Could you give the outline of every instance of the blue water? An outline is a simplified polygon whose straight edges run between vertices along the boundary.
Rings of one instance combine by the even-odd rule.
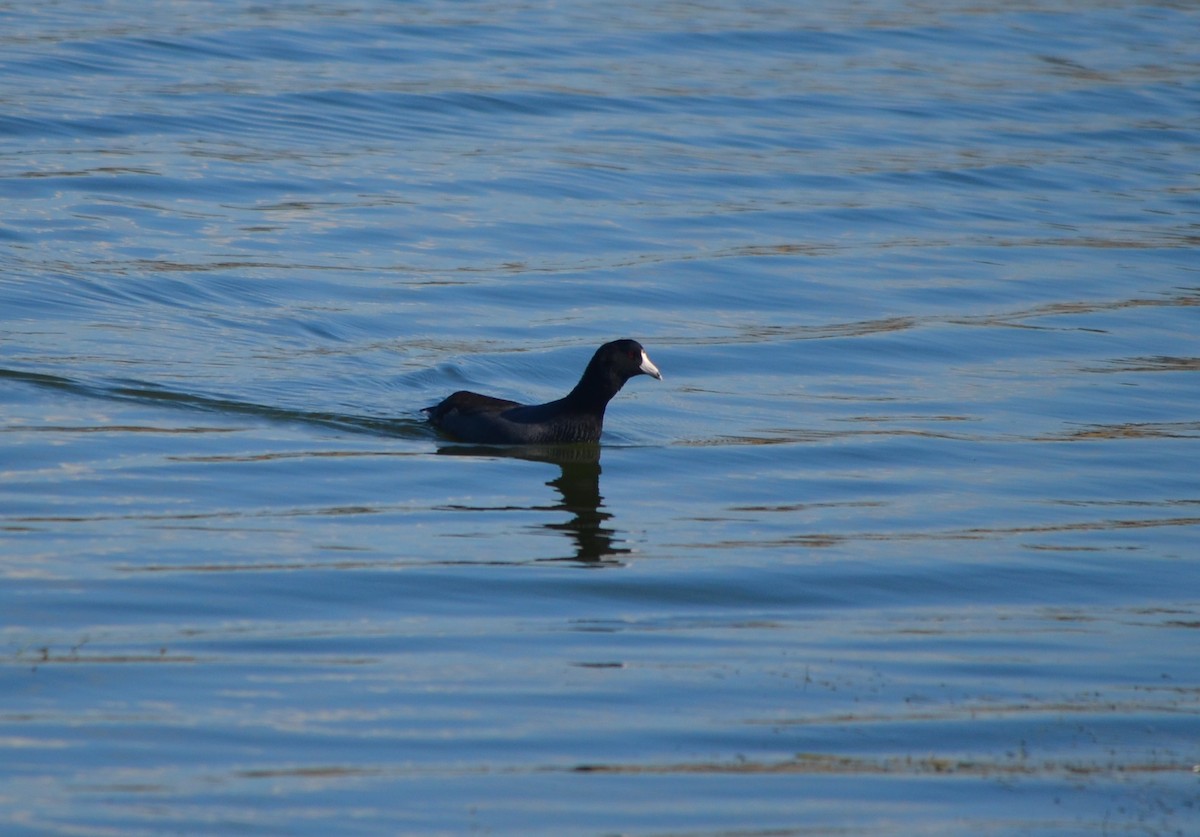
[[[0,6],[0,818],[4,834],[282,834],[995,835],[1194,834],[1200,822],[1200,315],[1200,13],[1189,3],[545,3],[62,3]],[[633,379],[610,406],[601,446],[569,449],[477,449],[438,438],[418,410],[462,387],[535,402],[564,394],[599,343],[626,335],[641,340],[666,380]]]

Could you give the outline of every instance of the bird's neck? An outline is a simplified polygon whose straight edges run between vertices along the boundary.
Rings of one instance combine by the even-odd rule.
[[[577,385],[563,400],[576,409],[602,415],[608,403],[622,388],[624,381],[611,371],[605,371],[590,363]]]

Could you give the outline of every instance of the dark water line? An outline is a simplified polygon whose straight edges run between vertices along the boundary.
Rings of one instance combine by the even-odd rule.
[[[432,438],[432,433],[424,422],[413,419],[389,419],[338,413],[296,410],[230,399],[205,396],[168,390],[149,383],[135,382],[131,385],[91,384],[60,376],[0,368],[0,380],[11,380],[91,398],[170,406],[219,414],[248,416],[274,421],[314,425],[369,434],[423,439]]]

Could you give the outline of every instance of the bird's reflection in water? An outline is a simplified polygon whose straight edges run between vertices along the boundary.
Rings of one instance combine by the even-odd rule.
[[[605,525],[613,516],[603,508],[599,485],[600,469],[600,444],[575,444],[552,446],[488,447],[452,445],[439,448],[438,454],[465,456],[507,457],[558,465],[561,471],[560,475],[546,484],[556,489],[561,496],[560,504],[538,508],[566,512],[572,516],[568,521],[544,524],[546,529],[567,534],[574,542],[575,555],[560,560],[574,561],[593,567],[621,565],[621,561],[616,557],[631,551],[614,545],[617,538],[615,530]]]

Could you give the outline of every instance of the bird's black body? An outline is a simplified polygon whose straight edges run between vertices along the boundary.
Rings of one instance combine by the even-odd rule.
[[[597,350],[574,389],[562,398],[541,405],[522,405],[516,402],[465,391],[456,392],[438,404],[424,409],[431,423],[447,434],[461,441],[483,444],[556,444],[599,441],[606,406],[629,378],[642,374],[648,374],[661,380],[661,375],[638,342],[626,339],[607,343]]]

